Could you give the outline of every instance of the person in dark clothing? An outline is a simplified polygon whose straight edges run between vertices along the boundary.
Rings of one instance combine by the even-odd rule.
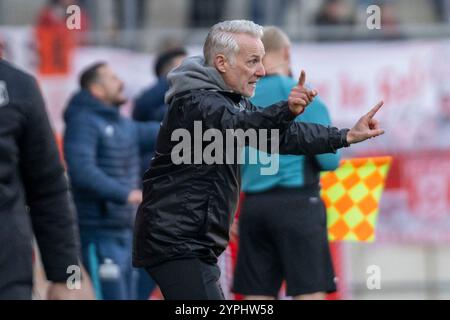
[[[44,102],[36,81],[33,77],[19,70],[0,57],[0,232],[0,299],[31,299],[33,282],[33,234],[37,240],[47,278],[52,282],[48,292],[48,299],[74,299],[77,290],[69,290],[66,282],[72,274],[67,272],[69,266],[79,266],[79,239],[75,211],[69,191],[68,184],[45,108]]]
[[[178,66],[187,54],[186,50],[180,47],[167,50],[160,54],[156,59],[154,67],[154,71],[157,77],[157,83],[143,92],[136,100],[133,112],[133,118],[137,121],[162,121],[168,109],[168,105],[164,101],[165,94],[169,87],[167,80],[167,75],[169,71]],[[155,287],[155,283],[151,280],[143,269],[139,269],[139,274],[137,286],[137,298],[140,300],[147,299]],[[154,149],[142,155],[141,164],[141,169],[142,175],[147,170],[154,154]]]
[[[140,122],[153,121],[161,122],[168,109],[168,105],[164,101],[164,97],[169,87],[167,80],[167,75],[169,71],[178,66],[187,54],[186,50],[183,48],[174,48],[160,54],[155,61],[154,71],[158,79],[156,84],[150,88],[147,89],[136,99],[133,111],[133,119]],[[147,153],[143,154],[141,162],[142,175],[148,168],[151,159],[154,155],[154,150],[151,150]]]
[[[298,84],[292,89],[288,99],[259,110],[247,99],[254,94],[256,83],[266,73],[262,64],[264,47],[261,41],[262,27],[246,20],[222,21],[211,28],[204,44],[204,57],[189,57],[168,75],[170,88],[165,97],[170,106],[158,136],[155,157],[150,168],[144,175],[143,201],[139,208],[135,223],[133,253],[133,264],[137,267],[144,267],[158,284],[166,299],[223,299],[218,279],[217,258],[226,248],[240,190],[240,165],[234,157],[237,153],[236,139],[242,146],[245,139],[235,135],[237,128],[242,133],[257,129],[271,130],[270,147],[262,150],[281,154],[308,155],[335,152],[340,148],[383,134],[378,123],[373,117],[382,104],[378,104],[367,114],[360,119],[352,129],[340,129],[314,124],[293,121],[313,99],[317,92],[305,88],[305,74],[303,70]],[[208,146],[203,142],[223,139],[224,134],[231,137],[231,144],[225,143],[216,148],[214,161],[205,156]],[[260,130],[260,145],[268,140]],[[172,274],[170,270],[179,270],[180,277]],[[259,145],[254,141],[250,145]]]
[[[170,70],[180,65],[182,60],[186,57],[187,53],[184,48],[174,48],[160,54],[156,59],[154,67],[154,71],[157,78],[157,83],[152,87],[147,89],[136,99],[133,111],[133,118],[138,121],[162,121],[168,107],[164,100],[164,96],[169,87],[167,80],[167,75]]]
[[[66,126],[64,141],[65,156],[78,214],[81,239],[83,260],[97,290],[97,297],[107,299],[134,299],[133,275],[131,261],[132,228],[135,210],[142,198],[140,187],[140,154],[152,149],[160,126],[158,122],[138,123],[120,116],[119,107],[126,101],[122,94],[123,84],[105,63],[97,63],[84,71],[80,79],[81,90],[72,97],[64,115]]]

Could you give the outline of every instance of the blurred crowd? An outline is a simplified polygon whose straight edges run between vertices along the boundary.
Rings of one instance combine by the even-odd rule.
[[[352,40],[370,37],[367,32],[356,33],[351,31],[365,29],[368,15],[367,8],[371,5],[377,5],[381,10],[381,20],[383,27],[375,36],[379,38],[403,38],[406,34],[401,30],[404,26],[425,25],[444,25],[450,22],[450,4],[448,0],[435,0],[431,1],[419,0],[408,1],[402,0],[324,0],[311,2],[303,0],[249,0],[245,1],[225,0],[192,0],[181,3],[172,0],[168,1],[132,0],[125,1],[119,0],[94,1],[76,0],[49,0],[41,7],[35,6],[39,13],[37,23],[41,25],[53,25],[65,21],[66,15],[64,9],[69,4],[79,4],[83,11],[82,31],[89,31],[84,40],[96,44],[105,43],[138,49],[154,50],[155,37],[148,38],[148,32],[164,31],[169,34],[181,30],[204,29],[218,21],[239,17],[252,20],[262,25],[275,25],[283,28],[293,39],[332,40]],[[186,33],[187,38],[198,43],[201,38]],[[0,24],[8,24],[8,17],[0,15]],[[26,24],[31,24],[33,20],[22,21]],[[142,43],[144,37],[148,43]],[[178,33],[179,38],[184,36]]]

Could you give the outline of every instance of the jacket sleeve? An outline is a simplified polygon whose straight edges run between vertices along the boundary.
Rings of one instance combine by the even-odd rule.
[[[159,130],[160,130],[160,123],[155,121],[151,121],[147,122],[134,122],[139,143],[141,154],[143,154],[154,151]]]
[[[98,137],[98,131],[94,123],[87,117],[81,115],[67,122],[64,140],[64,151],[72,186],[90,192],[101,200],[110,201],[123,204],[127,202],[130,188],[121,184],[113,178],[104,173],[96,164],[96,157]]]
[[[22,177],[34,233],[40,250],[47,277],[50,281],[63,282],[68,278],[67,269],[69,265],[79,265],[79,235],[74,206],[69,192],[68,183],[45,108],[44,102],[35,80],[30,77],[30,80],[22,83],[25,89],[24,98],[27,102],[24,109],[26,120],[24,127],[24,132],[20,144]]]
[[[346,140],[346,136],[349,129],[340,129],[330,126],[326,127],[319,124],[294,122],[285,130],[280,131],[280,143],[279,154],[306,155],[311,155],[327,153],[336,153],[338,149],[349,146]]]
[[[326,127],[320,124],[302,123],[293,121],[296,117],[289,109],[287,101],[281,101],[265,108],[258,108],[247,101],[247,109],[239,111],[239,109],[234,110],[224,107],[222,108],[218,107],[219,102],[213,103],[212,99],[208,99],[212,103],[206,103],[208,106],[204,111],[203,117],[207,123],[212,119],[218,119],[222,130],[231,129],[243,129],[244,131],[250,129],[278,129],[279,137],[279,150],[272,150],[272,140],[270,137],[267,146],[268,148],[262,151],[277,152],[281,154],[304,155],[311,155],[325,153],[334,153],[340,148],[348,146],[346,139],[347,129],[340,130],[333,127]]]

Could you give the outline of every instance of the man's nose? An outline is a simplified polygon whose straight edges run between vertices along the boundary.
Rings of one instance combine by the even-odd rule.
[[[262,63],[259,63],[258,67],[255,74],[256,74],[256,76],[260,77],[264,77],[265,75],[265,69]]]

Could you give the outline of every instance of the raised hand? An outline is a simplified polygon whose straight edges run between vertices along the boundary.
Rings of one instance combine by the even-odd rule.
[[[302,70],[299,80],[298,85],[292,89],[288,99],[288,104],[291,112],[296,115],[303,113],[306,107],[313,99],[318,93],[314,90],[308,90],[305,86],[305,78],[306,78],[304,70]]]
[[[369,112],[359,119],[357,123],[348,131],[347,136],[347,142],[350,144],[357,143],[365,140],[371,138],[384,134],[384,130],[380,129],[379,121],[373,118],[377,112],[381,107],[383,105],[383,101],[378,102]]]

